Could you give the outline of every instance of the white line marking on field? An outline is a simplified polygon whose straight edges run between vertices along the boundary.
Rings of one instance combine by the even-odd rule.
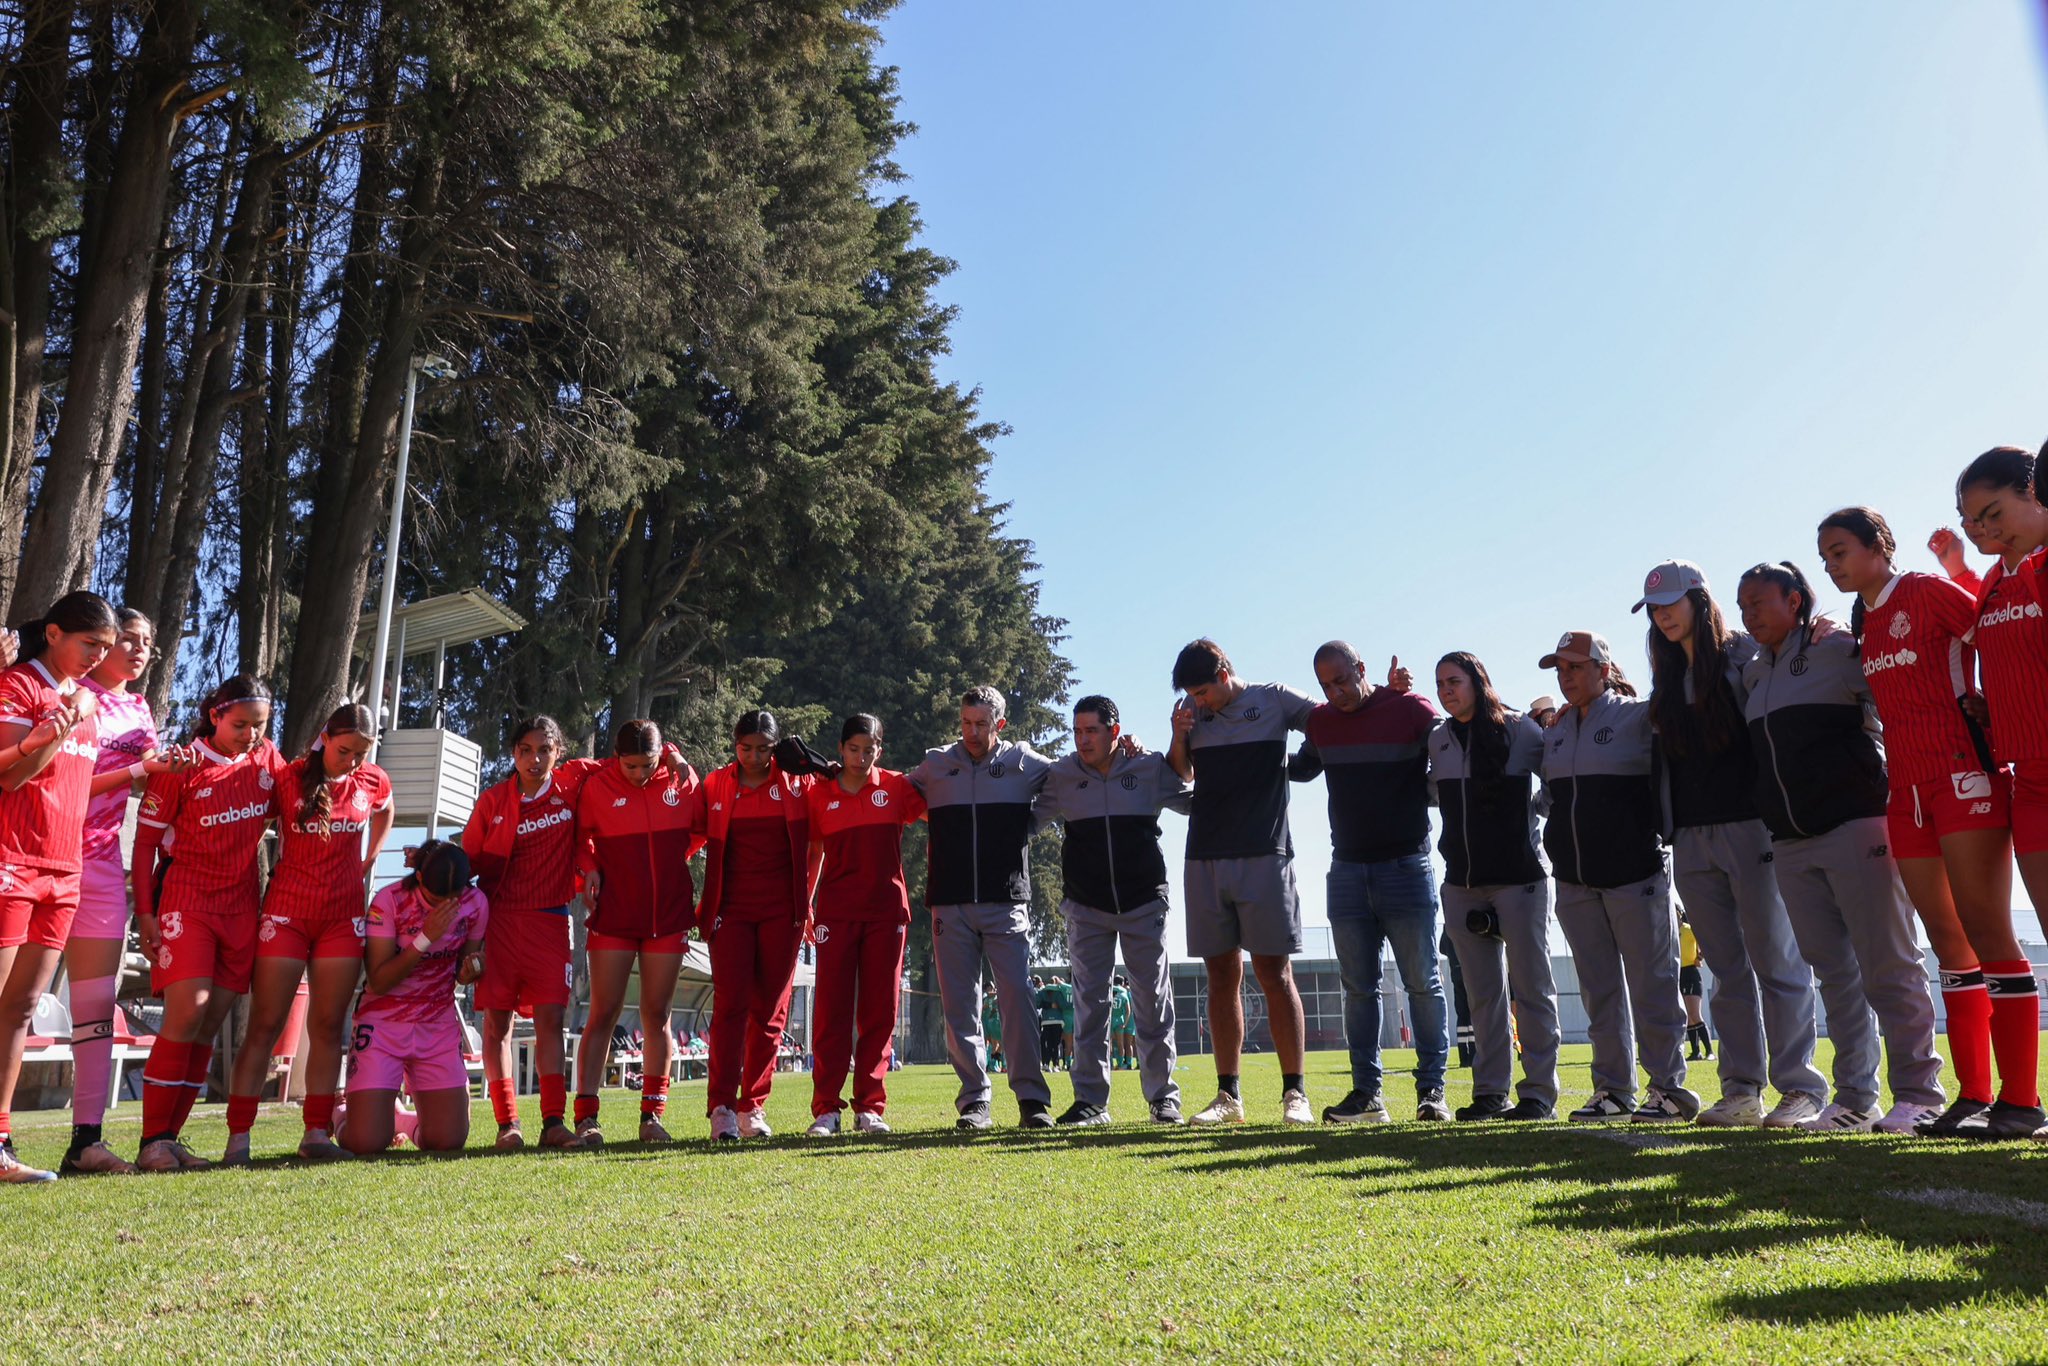
[[[1956,1213],[2009,1218],[2036,1229],[2048,1229],[2048,1204],[2011,1197],[1960,1189],[1937,1188],[1916,1190],[1888,1190],[1881,1193],[1890,1198],[1933,1207]]]
[[[1593,1136],[1638,1149],[1655,1149],[1681,1146],[1685,1140],[1672,1135],[1635,1129],[1602,1129],[1591,1129]]]

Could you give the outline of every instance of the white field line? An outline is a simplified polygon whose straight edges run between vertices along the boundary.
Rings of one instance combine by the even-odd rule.
[[[1995,1216],[2011,1219],[2036,1229],[2048,1229],[2048,1204],[2006,1196],[1954,1188],[1936,1188],[1915,1190],[1892,1190],[1881,1192],[1889,1198],[1929,1206],[1950,1212],[1976,1216]]]

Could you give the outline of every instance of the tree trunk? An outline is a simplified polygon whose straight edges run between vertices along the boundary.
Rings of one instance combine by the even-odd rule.
[[[31,613],[13,610],[40,409],[57,215],[56,198],[68,189],[60,144],[72,5],[66,0],[37,0],[24,13],[25,37],[4,112],[9,145],[6,164],[6,278],[0,282],[12,323],[6,332],[7,404],[0,415],[0,533],[0,619],[13,620]]]
[[[46,602],[90,580],[112,469],[122,446],[133,401],[133,378],[153,254],[164,212],[172,164],[173,140],[182,116],[180,97],[189,78],[197,30],[197,7],[190,0],[161,0],[152,10],[129,86],[105,192],[98,200],[98,222],[87,222],[65,400],[24,548],[17,595],[32,603]]]

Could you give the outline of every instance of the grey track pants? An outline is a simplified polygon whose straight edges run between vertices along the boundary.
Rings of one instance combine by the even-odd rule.
[[[1878,1104],[1878,1038],[1881,1031],[1893,1101],[1937,1106],[1945,1103],[1934,1036],[1935,1011],[1914,927],[1914,914],[1891,858],[1885,817],[1877,816],[1851,821],[1817,837],[1777,841],[1775,865],[1780,889],[1801,950],[1816,974],[1834,1049],[1835,1101],[1852,1108],[1870,1111]]]
[[[1076,1000],[1075,1059],[1072,1080],[1076,1101],[1107,1107],[1111,1085],[1110,1060],[1111,986],[1119,944],[1130,976],[1134,1031],[1139,1041],[1141,1083],[1147,1104],[1180,1100],[1173,1074],[1176,1062],[1175,1021],[1168,950],[1164,939],[1168,907],[1163,899],[1121,914],[1102,911],[1069,900],[1062,903]]]
[[[960,1083],[955,1103],[959,1107],[990,1100],[992,1092],[981,1025],[981,963],[986,957],[995,985],[1005,1047],[1005,1061],[1010,1088],[1020,1101],[1050,1102],[1051,1094],[1041,1069],[1037,1004],[1030,986],[1030,956],[1027,909],[1019,903],[974,903],[931,907],[934,951],[950,1058]]]
[[[1820,1098],[1826,1095],[1826,1081],[1812,1063],[1816,1039],[1814,978],[1794,936],[1773,870],[1774,852],[1768,831],[1760,820],[1680,828],[1676,833],[1673,857],[1675,886],[1713,978],[1710,1000],[1711,1020],[1719,1039],[1718,1068],[1723,1096],[1760,1096],[1766,1082],[1782,1095],[1796,1092]]]
[[[1474,1033],[1473,1095],[1507,1095],[1512,1081],[1514,1042],[1510,1027],[1510,1004],[1520,1040],[1524,1075],[1518,1096],[1554,1107],[1558,1097],[1559,1020],[1548,938],[1551,888],[1547,880],[1521,886],[1465,888],[1446,883],[1441,891],[1447,927],[1457,950]],[[1499,919],[1500,938],[1482,937],[1466,928],[1469,912],[1490,909]]]
[[[1593,1086],[1627,1103],[1636,1097],[1635,1068],[1637,1053],[1652,1086],[1674,1096],[1688,1096],[1683,1045],[1687,1016],[1678,988],[1677,924],[1667,876],[1663,875],[1613,888],[1596,888],[1561,880],[1556,881],[1557,915],[1573,955],[1593,1048]]]

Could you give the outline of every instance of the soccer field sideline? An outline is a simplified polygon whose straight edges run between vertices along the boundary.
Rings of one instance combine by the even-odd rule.
[[[1246,1128],[1192,1133],[1130,1122],[1087,1132],[954,1134],[950,1070],[915,1067],[892,1075],[892,1136],[805,1140],[806,1078],[783,1076],[768,1109],[779,1137],[737,1146],[705,1142],[700,1085],[676,1092],[670,1126],[686,1138],[664,1151],[616,1141],[600,1152],[398,1158],[314,1169],[283,1157],[297,1137],[296,1110],[272,1106],[258,1122],[250,1170],[66,1182],[7,1195],[30,1205],[0,1235],[13,1272],[0,1293],[12,1358],[587,1359],[634,1355],[656,1360],[1458,1360],[1914,1359],[1960,1349],[1987,1360],[2048,1354],[2048,1147],[1839,1136],[1403,1123],[1369,1130]],[[1246,1092],[1255,1121],[1277,1118],[1279,1079],[1271,1058],[1247,1060]],[[62,1144],[62,1114],[25,1116],[26,1155]],[[1342,1054],[1310,1055],[1315,1099],[1342,1094]],[[206,1106],[193,1123],[196,1150],[216,1153],[224,1133],[219,1106]],[[1129,1122],[1141,1114],[1134,1075],[1117,1073],[1113,1110]],[[634,1096],[605,1094],[613,1133],[630,1134]],[[1195,1057],[1178,1074],[1195,1102],[1210,1065]],[[139,1115],[125,1105],[109,1137],[132,1147]],[[473,1146],[488,1142],[487,1109],[479,1102]],[[1403,1100],[1410,1078],[1395,1072],[1388,1095]],[[1572,1049],[1568,1076],[1583,1078],[1584,1050]]]

